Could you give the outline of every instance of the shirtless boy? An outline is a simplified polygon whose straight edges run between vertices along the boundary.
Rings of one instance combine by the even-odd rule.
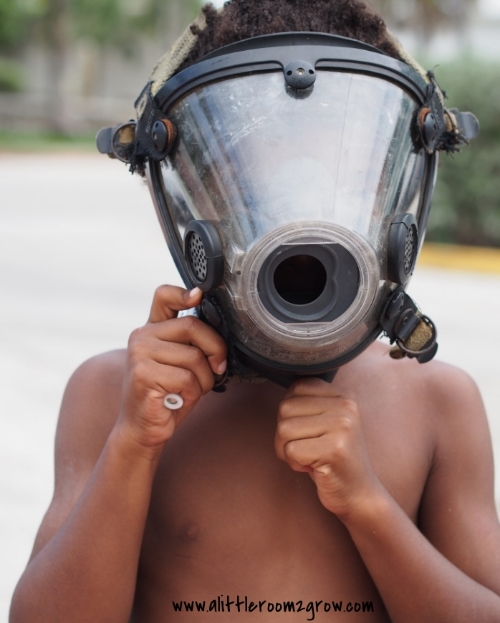
[[[414,356],[396,360],[388,355],[388,347],[374,340],[373,328],[363,337],[347,327],[330,355],[339,369],[332,382],[327,367],[309,363],[324,346],[306,350],[290,338],[290,357],[304,358],[287,367],[278,357],[261,376],[282,377],[258,383],[237,380],[256,368],[258,341],[249,330],[245,363],[236,374],[237,357],[228,345],[238,341],[238,319],[246,312],[217,293],[230,291],[229,280],[241,278],[224,243],[224,280],[212,288],[181,288],[161,285],[156,291],[147,325],[132,332],[127,349],[100,355],[83,364],[71,378],[64,396],[56,439],[55,495],[37,535],[32,557],[14,595],[10,623],[156,623],[206,621],[365,621],[401,623],[500,622],[500,531],[493,498],[493,459],[487,422],[476,386],[463,372],[435,361],[419,364]],[[284,232],[292,221],[302,223],[300,231],[322,220],[336,253],[345,239],[344,258],[368,246],[344,224],[353,215],[348,209],[340,223],[312,213],[323,196],[315,159],[294,156],[280,169],[279,145],[287,140],[284,128],[278,141],[272,133],[293,106],[317,106],[296,125],[296,131],[328,110],[330,122],[299,136],[297,149],[322,151],[322,134],[334,131],[339,109],[345,133],[354,107],[370,105],[385,88],[386,102],[409,97],[408,119],[413,119],[412,99],[401,91],[399,70],[387,81],[380,72],[402,66],[367,47],[336,41],[340,54],[358,54],[381,67],[378,78],[352,69],[317,71],[317,83],[300,84],[310,65],[294,65],[299,82],[284,87],[283,73],[269,71],[231,78],[231,93],[255,93],[255,116],[273,97],[258,99],[265,87],[277,98],[280,114],[261,136],[258,122],[251,132],[241,132],[245,157],[258,153],[250,174],[262,180],[273,169],[273,189],[285,179],[292,189],[286,199],[288,221],[280,222]],[[206,9],[206,25],[194,29],[195,46],[184,62],[184,68],[222,45],[280,31],[324,32],[360,40],[399,58],[382,22],[354,0],[234,0],[220,13]],[[306,263],[314,265],[299,294],[308,296],[322,274],[317,262],[330,262],[310,233],[306,247],[284,262],[284,276],[274,276],[262,314],[274,315],[272,284],[281,291],[284,315],[301,306],[287,300]],[[355,302],[362,278],[375,293],[363,328],[382,316],[381,296],[399,313],[408,302],[394,272],[371,281],[361,268],[376,251],[356,254]],[[200,307],[203,297],[234,320],[228,333],[214,328],[208,308],[204,320],[194,316],[177,317],[179,311]],[[204,98],[189,111],[223,110],[225,103],[244,109],[246,99],[216,96],[223,81],[207,85]],[[329,79],[334,81],[334,98],[348,78],[350,91],[362,89],[351,105],[332,108],[320,98]],[[298,161],[313,181],[306,191],[313,199],[300,218],[301,186],[296,184]],[[200,205],[223,183],[223,173],[193,187]],[[211,217],[212,221],[236,226],[259,202],[245,203],[247,213],[234,200],[234,218]],[[170,112],[182,137],[171,161],[182,170],[187,128]],[[221,140],[235,182],[226,192],[237,186],[236,148]],[[173,172],[150,152],[150,182],[154,185],[154,166],[167,181]],[[397,158],[420,175],[413,147]],[[421,138],[400,138],[400,142],[434,140],[420,113]],[[391,168],[391,184],[368,183],[377,196],[400,180]],[[379,146],[397,144],[377,138],[368,156],[373,172]],[[231,368],[233,376],[224,393],[210,391]],[[432,324],[410,307],[409,315],[432,333]],[[349,201],[353,211],[361,181],[354,179]],[[165,408],[167,395],[181,398],[181,409]],[[289,36],[269,53],[278,55],[291,48]],[[134,167],[140,171],[146,160],[136,147]],[[430,349],[422,342],[417,350],[425,361]],[[373,118],[357,141],[367,140]],[[363,168],[364,142],[355,171]],[[359,128],[365,118],[358,112],[353,128]],[[339,278],[352,286],[341,265]],[[263,87],[245,89],[246,79]],[[405,336],[397,343],[411,352]],[[301,53],[310,49],[300,36]],[[270,202],[278,211],[279,193]],[[375,262],[385,272],[385,261]]]

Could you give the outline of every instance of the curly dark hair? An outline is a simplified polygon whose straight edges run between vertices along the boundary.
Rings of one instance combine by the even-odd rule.
[[[192,30],[198,37],[197,43],[179,70],[186,68],[207,54],[225,45],[260,35],[294,31],[323,32],[352,38],[372,45],[396,59],[402,60],[388,34],[386,26],[382,18],[358,0],[228,0],[220,12],[210,3],[202,8],[206,18],[206,27],[202,30],[193,25]]]

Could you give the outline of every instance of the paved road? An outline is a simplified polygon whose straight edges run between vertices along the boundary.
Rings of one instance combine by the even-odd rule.
[[[146,188],[141,181],[129,175],[123,165],[103,157],[69,155],[37,156],[11,156],[0,153],[0,282],[2,301],[0,308],[0,553],[0,623],[6,623],[10,595],[27,560],[35,532],[52,495],[52,446],[61,393],[70,374],[80,362],[98,352],[124,346],[131,329],[144,323],[155,286],[165,282],[179,282],[164,243]],[[427,270],[419,271],[409,290],[420,305],[435,320],[440,332],[440,357],[467,370],[479,383],[489,412],[496,454],[500,458],[500,392],[496,349],[500,343],[500,328],[497,321],[500,304],[500,277]]]

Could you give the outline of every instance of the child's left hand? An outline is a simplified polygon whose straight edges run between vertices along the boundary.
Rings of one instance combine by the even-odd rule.
[[[295,471],[308,472],[316,485],[321,503],[330,511],[341,518],[351,515],[367,503],[373,493],[379,493],[382,486],[372,467],[364,438],[360,416],[356,402],[328,383],[316,378],[304,378],[295,382],[288,391],[279,408],[275,447],[278,457],[288,463]]]

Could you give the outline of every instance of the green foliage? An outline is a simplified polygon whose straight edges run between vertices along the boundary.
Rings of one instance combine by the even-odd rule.
[[[73,31],[76,38],[80,37],[91,38],[101,44],[118,46],[126,50],[131,48],[141,34],[158,35],[161,28],[165,26],[169,9],[173,6],[175,10],[189,20],[200,7],[200,0],[146,0],[70,0],[69,4],[72,20]]]
[[[479,137],[460,153],[453,156],[442,155],[435,197],[431,214],[427,239],[431,240],[464,244],[487,245],[500,247],[500,63],[480,60],[461,59],[437,68],[435,72],[439,83],[448,92],[447,106],[473,112],[479,118],[481,129]]]
[[[19,48],[29,39],[33,26],[36,22],[46,11],[49,0],[0,0],[0,50],[9,53]]]
[[[133,45],[141,34],[155,35],[165,25],[167,12],[172,8],[188,20],[198,12],[203,0],[0,0],[0,50],[9,51],[23,45],[35,33],[45,32],[49,42],[53,36],[53,29],[62,27],[59,20],[63,19],[69,27],[68,36],[73,39],[90,38],[101,44],[116,46],[127,49]]]
[[[40,152],[86,152],[95,153],[95,133],[69,136],[58,133],[29,131],[25,132],[4,130],[0,128],[0,154],[2,151],[27,153]]]
[[[129,21],[123,11],[121,6],[123,3],[118,0],[73,0],[71,4],[71,8],[74,20],[73,27],[77,36],[91,37],[101,44],[104,43],[117,44],[126,35],[130,27]]]
[[[23,80],[23,72],[21,66],[14,61],[0,57],[0,92],[18,92],[22,90]]]
[[[90,38],[102,45],[109,45],[117,47],[131,54],[139,38],[145,35],[152,37],[162,37],[167,26],[170,15],[175,12],[183,25],[193,18],[200,9],[203,0],[66,0],[69,4],[73,38]]]
[[[25,30],[25,13],[17,0],[0,0],[0,49],[6,50],[15,46],[23,37]]]
[[[164,26],[169,8],[173,6],[177,11],[189,19],[200,9],[201,0],[70,0],[69,4],[72,20],[74,34],[77,38],[81,36],[94,39],[100,44],[113,45],[126,49],[131,47],[141,34],[157,35],[159,30]]]

